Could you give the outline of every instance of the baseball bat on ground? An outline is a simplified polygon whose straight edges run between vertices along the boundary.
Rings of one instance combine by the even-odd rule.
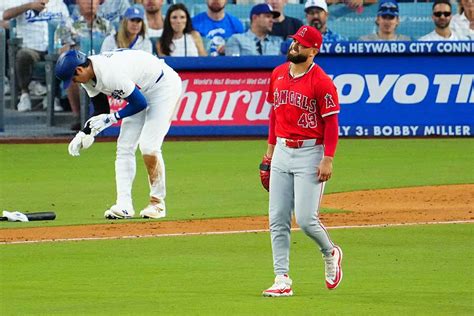
[[[56,214],[53,212],[51,211],[47,211],[49,212],[41,212],[27,213],[23,213],[28,219],[28,221],[36,221],[49,220],[53,220],[56,218]],[[6,217],[0,217],[0,221],[8,221],[8,218]]]

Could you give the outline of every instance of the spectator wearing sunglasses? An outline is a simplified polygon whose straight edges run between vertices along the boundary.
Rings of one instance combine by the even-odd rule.
[[[450,28],[450,24],[452,16],[451,7],[449,0],[437,0],[433,3],[432,12],[432,19],[435,25],[435,29],[430,33],[423,36],[418,40],[422,41],[448,41],[461,40]]]
[[[461,39],[466,40],[474,40],[474,0],[459,0],[458,10],[460,12],[452,17],[451,26],[453,32],[457,34]]]
[[[386,0],[380,2],[375,23],[377,26],[377,32],[373,34],[365,35],[359,38],[360,41],[409,41],[412,39],[408,36],[399,34],[396,33],[396,29],[400,22],[399,17],[399,8],[398,3],[394,0]]]
[[[144,9],[140,6],[132,6],[126,10],[119,27],[118,32],[114,35],[107,36],[104,41],[101,48],[101,52],[113,50],[119,48],[140,49],[152,53],[152,42],[146,37],[147,29],[144,20]]]

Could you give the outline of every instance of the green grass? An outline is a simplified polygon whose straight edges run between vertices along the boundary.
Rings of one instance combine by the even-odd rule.
[[[0,223],[0,228],[42,225],[63,225],[103,223],[102,213],[115,202],[114,161],[116,143],[95,143],[92,148],[83,152],[79,158],[67,155],[67,144],[15,145],[0,145],[0,204],[2,209],[29,212],[52,210],[57,213],[57,219],[51,222],[13,223]],[[266,148],[265,140],[250,141],[217,141],[165,142],[163,150],[167,171],[167,196],[168,220],[200,218],[233,217],[251,215],[266,215],[267,209],[268,193],[261,187],[257,167]],[[400,139],[394,140],[341,140],[338,149],[334,166],[334,175],[326,188],[326,193],[385,188],[466,183],[474,183],[472,168],[474,164],[474,139]],[[148,188],[145,170],[139,154],[137,160],[137,174],[133,190],[135,207],[138,211],[147,204]]]
[[[313,243],[301,232],[293,232],[291,255],[291,276],[294,282],[295,297],[289,298],[262,298],[259,293],[273,282],[270,241],[267,233],[97,241],[7,245],[0,246],[0,315],[52,314],[113,315],[367,315],[474,315],[473,290],[474,270],[472,248],[474,237],[472,224],[450,224],[401,227],[335,230],[330,231],[332,238],[343,247],[344,255],[344,278],[340,287],[333,291],[325,290],[322,260]]]

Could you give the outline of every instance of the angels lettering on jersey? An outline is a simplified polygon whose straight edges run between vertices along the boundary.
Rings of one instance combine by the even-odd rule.
[[[294,106],[311,113],[317,113],[317,100],[308,98],[308,96],[298,92],[290,90],[281,90],[275,89],[273,96],[274,101],[273,104],[274,107],[277,108],[282,105],[288,104]],[[335,107],[334,101],[332,101],[332,97],[328,94],[327,93],[326,97],[329,95],[332,103]],[[326,99],[326,107],[328,104],[328,99]]]

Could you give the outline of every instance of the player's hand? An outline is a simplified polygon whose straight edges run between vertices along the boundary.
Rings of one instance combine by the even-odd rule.
[[[68,146],[68,151],[71,156],[79,156],[80,154],[80,152],[79,152],[82,147],[82,140],[86,135],[84,132],[80,131],[79,131],[71,141]]]
[[[259,167],[260,171],[260,177],[262,185],[267,191],[269,191],[270,171],[271,164],[271,160],[272,158],[266,155],[264,155],[262,162]]]
[[[82,149],[86,149],[90,147],[91,147],[94,142],[95,139],[93,135],[87,134],[86,135],[83,131],[79,131],[71,141],[68,146],[68,150],[70,155],[73,156],[79,156],[80,154],[80,150]]]
[[[36,0],[29,3],[29,9],[38,12],[38,13],[44,10],[46,5],[49,1],[50,0]]]
[[[114,114],[102,114],[92,117],[88,120],[89,125],[92,131],[91,134],[95,135],[94,136],[98,134],[118,121],[115,116]]]
[[[332,174],[332,168],[333,170],[332,162],[333,158],[331,157],[325,156],[321,161],[317,169],[317,176],[319,181],[324,182],[329,180]]]

